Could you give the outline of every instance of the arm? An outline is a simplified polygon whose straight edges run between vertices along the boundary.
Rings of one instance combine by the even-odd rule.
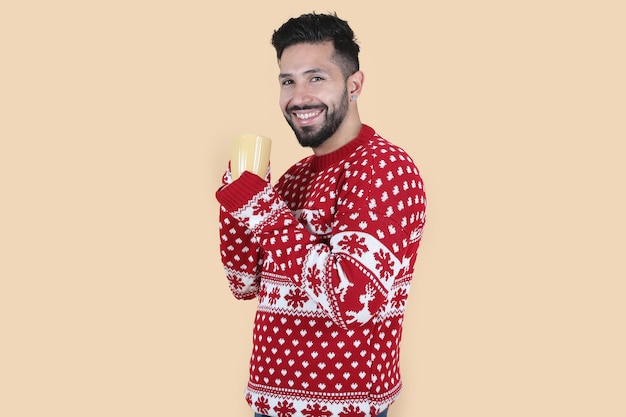
[[[405,172],[397,185],[372,177],[373,171],[346,182],[341,189],[330,241],[324,241],[317,235],[309,232],[294,216],[272,187],[251,175],[242,176],[242,180],[218,192],[218,199],[232,215],[247,225],[258,238],[261,246],[271,256],[275,270],[271,272],[286,276],[324,309],[335,322],[344,327],[364,324],[373,318],[388,300],[391,288],[396,279],[410,275],[421,234],[425,201],[420,179],[416,169],[412,172]]]
[[[228,280],[230,290],[235,298],[245,300],[255,298],[258,293],[260,280],[263,252],[259,244],[258,240],[246,226],[227,212],[220,204],[219,221],[220,247],[221,261]],[[232,183],[230,168],[228,168],[222,178],[222,188]],[[269,167],[266,176],[266,181],[270,181]]]

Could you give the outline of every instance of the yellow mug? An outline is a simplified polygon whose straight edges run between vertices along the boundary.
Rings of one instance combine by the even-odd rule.
[[[271,147],[271,138],[256,134],[246,133],[235,135],[232,140],[231,167],[232,180],[236,180],[245,171],[250,171],[264,179],[269,163]]]

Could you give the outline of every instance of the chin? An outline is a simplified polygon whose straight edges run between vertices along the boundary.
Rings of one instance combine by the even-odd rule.
[[[317,148],[332,136],[337,129],[337,126],[325,124],[318,126],[309,125],[303,126],[298,125],[296,121],[286,117],[288,123],[292,129],[299,143],[303,147]]]
[[[300,134],[296,133],[296,136],[301,146],[304,147],[316,148],[323,144],[328,138],[328,136],[324,137],[316,136],[304,136]]]

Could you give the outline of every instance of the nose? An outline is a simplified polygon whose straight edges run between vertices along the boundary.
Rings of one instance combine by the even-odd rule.
[[[300,83],[293,86],[291,93],[289,102],[293,105],[304,105],[312,102],[313,100],[309,90],[305,84]]]

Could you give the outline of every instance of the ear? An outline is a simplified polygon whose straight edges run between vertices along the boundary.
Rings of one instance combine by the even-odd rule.
[[[349,76],[347,80],[347,87],[350,98],[355,95],[357,96],[361,94],[362,89],[364,81],[364,73],[361,71],[357,71]]]

